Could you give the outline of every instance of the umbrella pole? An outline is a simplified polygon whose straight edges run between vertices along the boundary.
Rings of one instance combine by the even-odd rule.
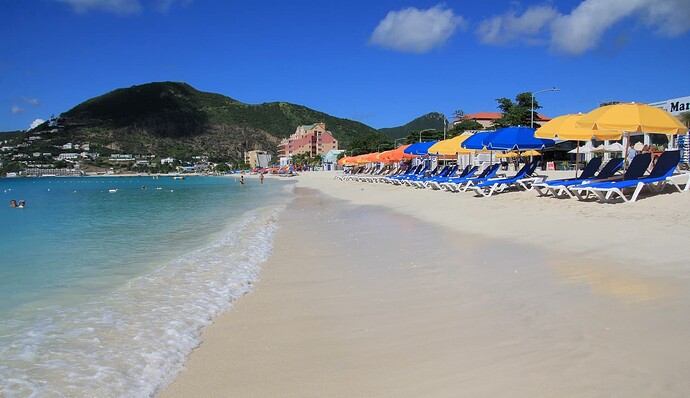
[[[577,178],[577,171],[578,167],[580,164],[580,140],[577,140],[577,150],[575,156],[575,178]]]
[[[624,171],[627,171],[628,166],[626,162],[627,162],[629,148],[630,146],[630,136],[629,132],[626,132],[626,135],[627,139],[625,143],[625,147],[623,167]]]

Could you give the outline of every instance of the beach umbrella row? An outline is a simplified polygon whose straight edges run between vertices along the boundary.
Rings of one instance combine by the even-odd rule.
[[[687,127],[681,123],[678,119],[665,110],[644,104],[632,103],[619,103],[598,108],[584,115],[580,114],[572,114],[560,116],[549,121],[535,132],[535,137],[544,138],[555,138],[578,141],[578,147],[575,153],[579,153],[579,141],[588,141],[592,139],[603,140],[620,140],[624,133],[629,137],[630,133],[673,134],[682,134],[687,131]],[[627,158],[627,146],[624,153]]]

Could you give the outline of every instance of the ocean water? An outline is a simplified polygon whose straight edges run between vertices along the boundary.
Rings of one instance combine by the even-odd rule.
[[[281,212],[292,199],[291,183],[267,178],[264,183],[249,178],[242,187],[233,177],[188,177],[182,181],[164,175],[158,179],[143,177],[0,179],[0,362],[0,397],[52,397],[75,396],[104,397],[145,397],[153,395],[173,379],[194,347],[199,344],[200,329],[252,289],[262,263],[270,256],[276,223]],[[26,208],[9,208],[10,199],[27,201]]]

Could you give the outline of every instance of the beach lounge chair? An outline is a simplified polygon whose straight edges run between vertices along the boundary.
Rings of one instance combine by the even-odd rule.
[[[431,180],[426,182],[426,187],[436,190],[442,190],[442,184],[467,177],[471,177],[471,175],[475,174],[478,169],[478,166],[467,165],[460,173],[456,175],[450,174],[444,178],[439,178]]]
[[[410,181],[411,185],[412,185],[418,188],[426,188],[428,182],[433,181],[439,179],[444,179],[451,175],[455,174],[459,166],[455,165],[453,166],[446,166],[438,173],[434,176],[424,177],[426,178],[421,178],[415,181]]]
[[[387,182],[397,185],[401,183],[400,181],[412,175],[415,175],[422,171],[425,167],[424,164],[420,164],[416,166],[411,168],[407,171],[407,172],[403,174],[390,177],[385,180]]]
[[[579,183],[585,180],[594,178],[595,175],[602,163],[602,158],[592,158],[590,161],[582,171],[580,175],[574,178],[545,181],[533,183],[532,186],[537,191],[539,196],[545,196],[549,194],[548,187],[556,185],[565,184],[572,182]]]
[[[444,171],[448,166],[444,166],[443,168],[439,165],[429,171],[428,167],[424,172],[418,174],[404,179],[403,184],[408,186],[412,186],[415,184],[412,182],[435,176]]]
[[[643,177],[652,159],[650,153],[642,153],[636,155],[631,161],[622,177],[617,178],[613,181],[619,181],[636,180]],[[599,183],[612,182],[611,180],[605,181],[595,180],[593,181],[587,181],[568,187],[568,192],[573,196],[577,197],[578,200],[583,200],[588,198],[590,193],[586,188]]]
[[[509,187],[516,186],[520,188],[529,189],[528,184],[538,177],[532,177],[532,175],[535,171],[538,163],[537,161],[533,161],[525,164],[514,176],[501,178],[491,179],[478,183],[471,187],[476,192],[485,197],[490,196],[498,192],[502,192]]]
[[[574,193],[570,189],[571,187],[598,182],[612,181],[621,179],[622,175],[616,177],[615,175],[623,164],[623,158],[613,158],[597,173],[595,177],[586,179],[571,179],[547,181],[533,184],[533,188],[537,189],[540,193],[544,189],[555,197],[559,198],[574,197]]]
[[[473,173],[463,178],[455,179],[451,182],[441,184],[443,188],[451,192],[456,192],[465,191],[474,184],[480,182],[485,181],[490,178],[494,178],[500,167],[500,163],[495,164],[491,165],[485,169],[476,177],[472,177]]]
[[[625,179],[621,181],[604,182],[589,184],[584,190],[596,195],[600,202],[612,202],[617,199],[621,199],[625,202],[635,202],[641,192],[645,187],[649,187],[652,192],[660,192],[668,184],[673,185],[679,192],[683,192],[674,180],[669,178],[674,172],[680,161],[680,151],[675,150],[673,151],[665,151],[658,157],[654,166],[648,176],[631,179]],[[623,190],[635,187],[630,198],[626,197]]]

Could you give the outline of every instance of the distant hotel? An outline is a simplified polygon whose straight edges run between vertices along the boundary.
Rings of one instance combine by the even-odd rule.
[[[338,149],[338,142],[328,130],[327,132],[325,123],[321,122],[316,124],[299,126],[294,133],[288,138],[283,140],[279,146],[280,157],[289,158],[295,155],[305,153],[312,157],[327,154],[329,151]]]

